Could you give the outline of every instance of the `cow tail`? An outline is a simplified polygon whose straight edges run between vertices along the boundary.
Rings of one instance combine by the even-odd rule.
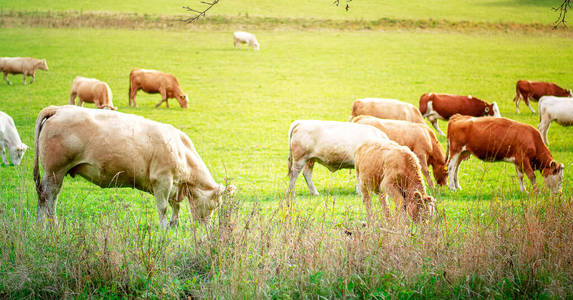
[[[37,193],[40,201],[42,202],[46,200],[47,196],[45,192],[41,183],[40,173],[39,168],[39,136],[46,120],[54,115],[57,111],[58,107],[54,106],[50,106],[45,108],[40,112],[36,121],[35,128],[34,151],[34,163],[33,176]]]
[[[419,109],[422,115],[424,115],[426,114],[428,99],[429,101],[429,94],[425,93],[420,97],[419,104]]]
[[[295,122],[293,122],[289,129],[288,137],[289,139],[289,148],[288,167],[288,176],[291,177],[292,173],[293,158],[292,151],[292,134],[294,130],[298,125],[299,124],[296,120]]]

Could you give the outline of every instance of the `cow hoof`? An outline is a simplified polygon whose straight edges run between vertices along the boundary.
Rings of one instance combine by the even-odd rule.
[[[321,195],[317,192],[311,192],[311,194],[310,192],[311,196],[317,196]]]

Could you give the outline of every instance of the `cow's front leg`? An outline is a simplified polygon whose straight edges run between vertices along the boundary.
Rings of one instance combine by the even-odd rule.
[[[9,74],[6,72],[2,73],[4,74],[4,79],[7,83],[8,85],[12,85],[12,84],[11,80],[10,82],[7,76]]]
[[[6,158],[5,153],[5,149],[4,145],[0,145],[0,151],[2,159],[2,161],[4,165],[8,165],[9,164]]]
[[[312,180],[312,175],[314,163],[314,160],[308,160],[302,170],[305,179],[307,183],[311,195],[315,196],[319,195],[319,194]]]
[[[27,73],[23,73],[23,84],[26,85],[27,85],[26,78],[27,80]]]
[[[524,175],[522,171],[518,165],[516,165],[516,171],[519,182],[519,184],[521,192],[527,193],[527,191],[524,184],[523,179]]]
[[[33,73],[31,74],[32,78],[30,82],[29,81],[30,84],[34,83],[35,79],[35,73]]]
[[[390,220],[390,212],[387,203],[387,198],[388,198],[387,194],[383,191],[379,193],[379,201],[384,212],[387,222],[391,221]]]
[[[532,108],[531,103],[529,100],[530,99],[525,99],[525,101],[528,107],[532,113],[535,113],[535,110]]]
[[[162,229],[168,229],[169,225],[166,216],[166,211],[167,211],[169,195],[172,187],[172,179],[157,179],[152,181],[152,185],[155,187],[153,189],[156,202],[157,209],[160,221],[160,225]]]
[[[532,185],[532,189],[534,193],[539,193],[538,187],[537,187],[536,183],[536,179],[534,171],[528,159],[525,159],[522,164],[523,164],[523,170],[528,177]]]

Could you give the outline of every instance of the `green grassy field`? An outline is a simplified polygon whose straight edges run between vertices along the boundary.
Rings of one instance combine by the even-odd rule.
[[[341,227],[356,228],[366,220],[362,202],[354,192],[354,170],[331,173],[317,165],[313,178],[321,196],[311,198],[302,175],[296,186],[296,203],[286,209],[284,198],[287,183],[288,127],[296,119],[348,120],[353,100],[366,96],[401,99],[416,105],[421,94],[429,91],[472,95],[499,104],[503,116],[536,126],[539,119],[522,105],[520,114],[515,114],[515,84],[518,79],[548,80],[572,88],[573,46],[570,38],[548,33],[483,32],[470,34],[408,31],[370,32],[312,32],[272,31],[256,32],[262,50],[232,49],[232,32],[18,28],[0,28],[0,56],[29,56],[47,59],[50,72],[38,71],[35,84],[24,86],[20,76],[10,76],[13,86],[0,83],[0,109],[13,117],[23,142],[32,147],[35,118],[44,106],[66,104],[74,76],[94,77],[109,83],[119,110],[177,126],[189,136],[217,182],[223,182],[226,175],[239,188],[236,211],[226,208],[215,216],[226,221],[226,211],[236,214],[231,219],[247,228],[250,220],[269,226],[251,234],[227,236],[221,233],[212,233],[220,244],[207,243],[195,234],[211,236],[192,222],[187,204],[183,205],[180,228],[164,233],[157,230],[158,220],[152,195],[129,189],[101,189],[80,178],[66,178],[59,199],[58,216],[64,225],[53,234],[38,232],[34,226],[37,197],[32,179],[33,147],[27,152],[21,166],[0,168],[0,235],[1,255],[0,297],[100,296],[127,295],[138,297],[198,297],[251,296],[301,298],[307,295],[374,297],[446,296],[448,292],[460,296],[571,296],[570,286],[560,293],[549,284],[512,292],[506,286],[528,287],[527,277],[506,283],[494,276],[482,278],[478,269],[467,272],[477,279],[450,282],[442,295],[436,267],[408,272],[396,267],[383,270],[380,281],[364,282],[371,274],[359,268],[350,276],[331,262],[308,258],[308,251],[336,256],[344,251],[345,239],[313,246],[283,236],[296,236],[308,244],[330,235]],[[537,174],[542,193],[536,197],[520,193],[513,165],[502,163],[484,163],[474,158],[461,164],[459,176],[463,191],[451,192],[446,187],[429,191],[437,198],[442,220],[426,232],[415,225],[396,228],[405,231],[397,243],[406,245],[403,259],[408,259],[410,249],[427,248],[425,238],[447,231],[446,239],[463,249],[476,229],[487,223],[482,236],[501,236],[522,225],[529,213],[539,217],[541,225],[552,220],[570,229],[571,205],[573,150],[571,129],[552,124],[549,133],[550,149],[555,159],[565,164],[564,195],[551,197]],[[172,108],[153,109],[160,96],[137,93],[139,108],[128,107],[129,71],[134,68],[158,69],[175,74],[190,99],[189,109],[183,110],[172,100]],[[551,6],[524,1],[466,5],[484,5],[474,17],[489,21],[504,19],[503,3],[512,9],[527,9],[514,22],[531,22],[538,12]],[[154,11],[159,4],[154,2],[136,8],[123,4],[97,5],[79,2],[58,2],[42,9],[99,9],[143,12]],[[116,247],[152,251],[157,259],[155,266],[141,254],[123,253],[123,267],[116,270],[104,254],[108,240],[115,238]],[[313,10],[314,1],[309,9],[292,10],[295,17],[341,18],[340,9],[326,7]],[[554,281],[559,288],[572,279],[570,266],[563,274],[551,274],[538,280]],[[282,13],[274,6],[257,3],[248,14]],[[242,13],[235,2],[221,2],[220,14]],[[35,2],[19,3],[1,2],[0,8],[32,9]],[[441,11],[441,18],[455,18],[453,11],[464,12],[461,2]],[[57,266],[78,263],[67,257],[89,260],[86,270]],[[272,247],[301,250],[301,261],[285,259],[294,253],[282,252]],[[271,231],[272,251],[257,244]],[[80,245],[87,240],[86,254],[63,245]],[[551,220],[552,207],[563,207],[565,212]],[[394,241],[378,232],[369,241]],[[267,269],[269,260],[281,260],[281,268],[272,269]],[[374,8],[360,18],[374,17]],[[288,215],[297,220],[291,229]],[[101,273],[89,273],[89,268],[101,269]],[[413,9],[408,16],[422,17]],[[357,285],[350,294],[350,281]],[[376,292],[385,287],[394,292]],[[439,122],[444,132],[448,123]],[[30,255],[45,250],[47,255]],[[255,275],[268,277],[258,282]],[[309,224],[323,226],[311,230]],[[464,287],[478,294],[465,293]],[[571,237],[571,229],[562,236]],[[537,22],[551,22],[551,17]],[[173,254],[156,254],[164,250]],[[445,137],[439,140],[445,148]]]
[[[343,8],[345,3],[338,7],[331,5],[332,1],[326,0],[294,0],[286,2],[267,0],[250,0],[246,1],[222,1],[210,11],[210,15],[219,15],[232,16],[243,15],[288,18],[341,19],[358,19],[375,20],[380,18],[415,19],[445,19],[455,21],[464,20],[468,21],[551,24],[558,17],[550,8],[559,6],[560,2],[556,0],[510,0],[506,1],[486,0],[441,1],[437,0],[421,1],[381,1],[369,0],[350,3],[351,8],[347,13]],[[50,10],[107,11],[129,13],[135,12],[142,14],[186,14],[182,6],[201,7],[200,1],[187,1],[179,0],[161,1],[157,0],[140,2],[103,0],[104,1],[73,1],[69,0],[48,2],[37,0],[24,1],[14,0],[4,0],[0,5],[0,9],[9,10],[43,11]]]

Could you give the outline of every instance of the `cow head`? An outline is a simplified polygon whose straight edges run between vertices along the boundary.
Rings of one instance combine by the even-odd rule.
[[[484,110],[485,115],[487,115],[495,117],[501,117],[500,111],[498,106],[496,102],[492,102],[492,104],[491,105],[487,105]]]
[[[434,177],[438,185],[443,186],[447,184],[447,179],[448,173],[447,169],[444,164],[442,167],[435,166],[433,169],[433,171]]]
[[[21,162],[22,158],[24,154],[28,148],[28,146],[22,143],[16,147],[9,147],[9,152],[11,160],[13,165],[19,165]]]
[[[177,100],[182,108],[188,108],[188,96],[186,95],[181,95],[177,97]]]
[[[435,214],[435,200],[432,196],[424,195],[418,191],[417,191],[412,194],[410,198],[407,202],[407,211],[414,221],[419,221],[426,218],[431,217]]]
[[[564,165],[560,164],[553,160],[552,160],[548,166],[542,170],[542,174],[544,177],[546,184],[553,193],[561,193],[562,188],[562,184],[564,176]]]
[[[215,189],[207,190],[196,189],[187,194],[190,205],[193,218],[201,223],[206,227],[210,226],[213,211],[220,205],[222,196],[225,195],[233,195],[237,188],[233,185],[226,186],[218,184]]]
[[[255,41],[253,45],[253,49],[258,51],[260,49],[260,45],[259,45],[258,41]]]
[[[44,59],[39,63],[38,68],[42,70],[48,71],[48,68],[46,59]]]

